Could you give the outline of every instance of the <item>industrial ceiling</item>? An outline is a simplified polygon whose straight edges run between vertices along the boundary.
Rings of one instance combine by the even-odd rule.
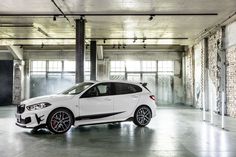
[[[0,0],[0,45],[7,45],[11,44],[16,45],[71,45],[75,44],[75,24],[74,20],[81,18],[81,14],[86,20],[86,40],[87,44],[91,39],[97,39],[99,44],[111,45],[116,44],[123,44],[127,45],[132,44],[174,44],[185,45],[189,44],[205,30],[219,23],[235,11],[236,5],[236,0],[144,0],[56,0]]]

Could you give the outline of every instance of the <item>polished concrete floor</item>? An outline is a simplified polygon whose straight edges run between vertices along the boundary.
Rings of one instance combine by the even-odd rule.
[[[209,122],[203,122],[201,119],[201,111],[196,109],[175,106],[173,107],[159,107],[157,115],[147,127],[143,128],[136,127],[132,122],[125,122],[120,124],[106,125],[98,125],[75,128],[72,128],[68,133],[61,135],[55,135],[43,130],[33,134],[29,129],[18,128],[14,123],[14,117],[15,107],[0,107],[0,157],[85,157],[117,157],[115,156],[124,157],[159,157],[193,157],[197,156],[202,157],[216,157],[220,156],[227,157],[236,156],[236,119],[226,117],[226,130],[222,130],[219,126],[220,117],[215,116],[215,125],[210,125]]]

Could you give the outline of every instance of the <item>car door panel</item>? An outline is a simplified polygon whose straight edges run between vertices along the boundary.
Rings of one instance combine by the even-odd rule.
[[[114,105],[113,107],[114,100],[114,96],[110,94],[110,84],[106,83],[102,83],[102,84],[95,85],[95,86],[88,90],[89,91],[83,95],[79,100],[79,105],[80,115],[77,119],[77,120],[92,121],[95,123],[99,122],[108,121],[113,119]]]

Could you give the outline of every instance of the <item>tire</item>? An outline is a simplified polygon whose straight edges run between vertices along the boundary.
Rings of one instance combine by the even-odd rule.
[[[142,127],[144,127],[149,124],[150,120],[151,122],[152,114],[151,109],[147,106],[141,106],[137,108],[134,115],[134,119],[133,121],[135,125]]]
[[[47,119],[47,128],[52,132],[56,134],[62,134],[66,132],[70,129],[72,124],[73,124],[73,117],[71,113],[68,109],[60,108],[55,110],[50,113]]]

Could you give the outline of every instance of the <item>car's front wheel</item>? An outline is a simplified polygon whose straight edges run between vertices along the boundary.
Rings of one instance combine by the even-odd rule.
[[[145,106],[141,106],[137,108],[134,115],[134,124],[137,124],[135,125],[143,127],[147,125],[148,125],[151,120],[152,116],[152,113],[149,107]]]
[[[47,128],[52,132],[57,134],[61,134],[67,132],[71,127],[73,120],[73,119],[72,115],[69,110],[62,108],[58,108],[60,109],[57,109],[51,112],[49,116],[48,115],[47,124]]]

